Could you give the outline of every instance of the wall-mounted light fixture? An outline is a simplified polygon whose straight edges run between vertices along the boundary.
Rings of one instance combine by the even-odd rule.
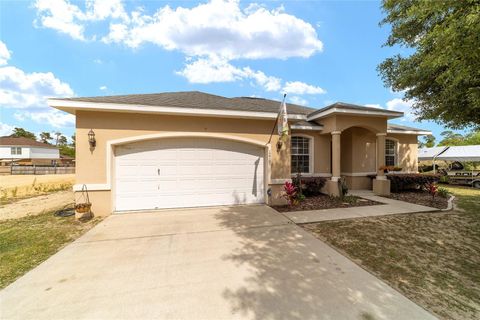
[[[91,129],[88,133],[88,143],[89,141],[90,148],[94,148],[96,147],[96,143],[95,134],[93,130]]]

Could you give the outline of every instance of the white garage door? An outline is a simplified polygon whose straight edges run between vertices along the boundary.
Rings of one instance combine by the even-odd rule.
[[[134,143],[117,147],[115,153],[115,194],[116,202],[115,206],[117,211],[131,210],[239,204],[264,203],[264,149],[257,146],[228,140],[203,138],[170,138]]]

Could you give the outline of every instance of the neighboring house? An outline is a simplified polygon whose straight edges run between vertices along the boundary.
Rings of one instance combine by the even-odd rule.
[[[403,116],[402,112],[339,103],[317,110],[292,104],[287,105],[291,133],[285,144],[277,151],[278,136],[275,131],[270,142],[270,137],[281,102],[258,98],[229,98],[198,92],[179,92],[175,93],[146,94],[85,98],[49,99],[50,106],[76,115],[76,181],[75,189],[78,193],[84,184],[88,188],[93,211],[98,215],[105,215],[115,211],[253,203],[281,203],[283,184],[299,171],[305,176],[328,177],[325,192],[335,195],[339,192],[337,179],[344,176],[351,189],[373,188],[379,194],[389,193],[389,182],[379,167],[386,164],[402,167],[404,172],[417,172],[417,136],[431,133],[424,130],[388,124],[387,120]],[[376,175],[373,181],[369,175]]]
[[[60,158],[59,151],[57,147],[24,137],[18,137],[4,136],[0,138],[0,165],[20,164],[23,165],[52,165]]]

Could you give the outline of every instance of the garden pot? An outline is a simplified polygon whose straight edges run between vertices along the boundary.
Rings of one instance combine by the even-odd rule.
[[[75,205],[75,218],[81,221],[86,221],[92,218],[93,216],[92,212],[91,211],[91,203],[79,203]]]

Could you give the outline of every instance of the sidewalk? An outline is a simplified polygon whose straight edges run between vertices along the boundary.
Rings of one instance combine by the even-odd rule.
[[[430,212],[439,211],[439,209],[387,198],[374,195],[373,191],[367,190],[351,190],[349,194],[363,198],[383,203],[380,205],[366,206],[347,208],[340,208],[305,211],[284,212],[283,214],[288,218],[297,224],[318,222],[323,221],[348,219],[355,218],[379,216],[395,214],[399,214],[425,212]]]

